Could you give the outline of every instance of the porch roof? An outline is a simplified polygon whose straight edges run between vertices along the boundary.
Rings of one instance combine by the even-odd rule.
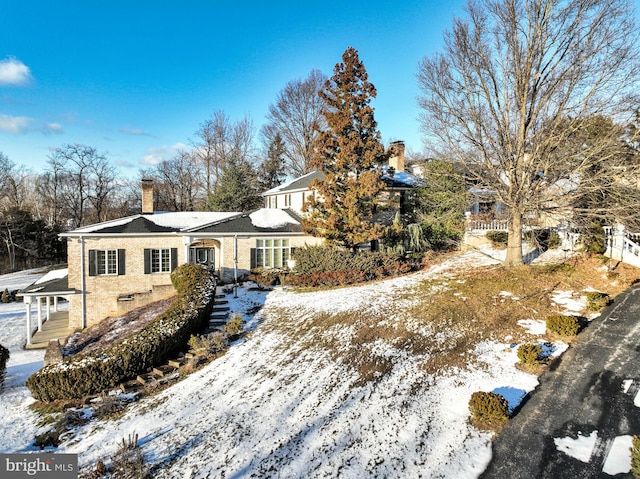
[[[74,294],[78,291],[68,286],[68,269],[52,270],[37,281],[17,293],[17,295],[22,297],[27,296],[62,296],[70,294]]]

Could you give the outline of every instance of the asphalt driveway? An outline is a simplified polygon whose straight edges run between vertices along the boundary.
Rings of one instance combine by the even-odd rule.
[[[607,474],[603,470],[616,438],[632,435],[640,435],[640,408],[633,403],[640,390],[640,287],[634,287],[621,295],[578,336],[578,341],[540,377],[540,384],[493,444],[493,459],[481,477],[513,479],[529,478],[570,479],[625,477],[632,477],[631,473]],[[577,458],[558,447],[558,440],[588,443],[590,437],[593,447],[586,448],[586,457]]]

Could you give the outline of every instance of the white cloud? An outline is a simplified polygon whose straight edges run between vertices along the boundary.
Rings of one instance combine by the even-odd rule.
[[[23,86],[29,84],[32,78],[30,70],[24,63],[14,58],[8,58],[5,60],[0,61],[0,85],[19,86]]]
[[[18,116],[13,116],[4,114],[0,114],[0,130],[5,131],[11,133],[18,134],[25,133],[32,130],[33,119],[28,117]]]
[[[43,131],[46,134],[59,134],[63,133],[64,130],[62,125],[58,123],[49,123],[44,126]]]
[[[187,145],[183,143],[179,142],[172,145],[167,147],[167,146],[149,148],[147,151],[147,155],[143,156],[141,163],[148,165],[158,165],[163,161],[171,159],[177,152],[187,149]]]

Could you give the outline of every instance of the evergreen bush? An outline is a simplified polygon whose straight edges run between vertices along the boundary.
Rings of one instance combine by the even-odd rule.
[[[291,284],[299,286],[336,286],[357,283],[405,273],[412,270],[416,261],[398,256],[377,252],[354,252],[338,248],[323,246],[306,246],[295,251],[296,269],[295,273],[288,276],[287,281]]]
[[[176,355],[187,343],[192,334],[201,331],[212,307],[215,285],[212,275],[202,266],[191,264],[183,264],[172,273],[172,281],[178,293],[178,299],[163,313],[151,322],[143,329],[113,344],[102,351],[77,355],[66,359],[59,363],[48,365],[28,378],[27,385],[35,398],[42,401],[77,398],[111,388],[159,364]]]
[[[508,402],[502,395],[491,392],[473,392],[469,403],[469,408],[471,416],[471,424],[482,429],[499,429],[509,420],[509,415]]]
[[[3,303],[9,303],[12,301],[11,296],[11,295],[8,289],[5,289],[2,293],[0,300]]]
[[[6,373],[6,366],[8,362],[10,355],[9,350],[0,344],[0,393],[3,389],[3,386]]]
[[[631,471],[635,479],[640,479],[640,436],[635,435],[632,439],[631,456]]]
[[[542,347],[536,344],[529,344],[521,344],[517,351],[517,355],[519,359],[524,365],[531,366],[535,366],[539,364],[540,360],[540,356],[542,353]]]
[[[486,238],[495,246],[506,246],[508,241],[508,232],[499,230],[491,230],[486,233]]]
[[[553,333],[563,336],[576,336],[580,329],[579,319],[575,316],[570,316],[559,314],[548,317],[546,320],[546,328]]]
[[[601,310],[609,304],[609,295],[598,291],[590,291],[586,293],[587,305],[587,310],[594,312],[597,312]]]

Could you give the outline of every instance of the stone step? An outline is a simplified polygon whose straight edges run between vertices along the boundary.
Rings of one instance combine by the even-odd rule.
[[[225,299],[221,299],[223,300],[217,300],[215,301],[215,305],[224,305],[229,303],[229,301]]]
[[[226,294],[217,294],[213,297],[216,299],[221,299],[226,298]]]
[[[230,311],[230,307],[228,306],[222,306],[218,307],[214,306],[212,310],[212,312],[225,312]]]
[[[177,369],[183,365],[184,361],[179,359],[174,359],[176,360],[170,360],[168,361],[168,365],[172,367]]]
[[[209,320],[224,320],[226,321],[229,317],[229,313],[225,313],[227,314],[214,314],[210,315]]]

